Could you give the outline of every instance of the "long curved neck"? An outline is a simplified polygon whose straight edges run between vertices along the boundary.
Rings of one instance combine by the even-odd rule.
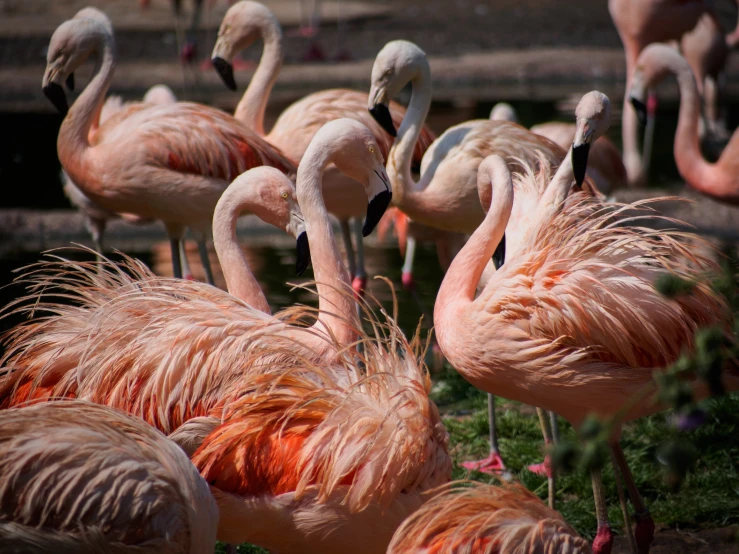
[[[251,212],[251,202],[245,198],[240,200],[233,195],[221,199],[218,204],[213,218],[213,235],[215,248],[226,282],[228,292],[253,307],[267,314],[272,313],[267,300],[259,284],[250,269],[245,256],[240,247],[236,231],[238,218],[244,212]]]
[[[678,121],[674,144],[674,153],[676,164],[681,175],[693,188],[711,194],[710,183],[706,181],[706,172],[710,172],[711,165],[703,157],[700,150],[698,129],[701,110],[699,96],[692,72],[688,67],[682,67],[668,62],[669,69],[676,75],[680,92],[680,103]]]
[[[435,313],[441,314],[452,304],[471,302],[474,298],[475,292],[483,272],[492,255],[503,236],[511,214],[513,203],[513,189],[509,176],[507,179],[495,178],[493,182],[494,190],[491,207],[483,221],[453,260],[443,280],[436,299]],[[436,314],[434,324],[438,324]]]
[[[574,171],[572,163],[572,156],[573,148],[571,146],[541,197],[537,211],[537,215],[532,226],[538,227],[540,223],[544,222],[563,206],[564,202],[568,195],[574,181]]]
[[[65,168],[69,165],[78,165],[90,146],[88,135],[93,124],[98,118],[113,76],[115,66],[114,55],[114,43],[112,37],[106,35],[101,41],[97,55],[97,59],[92,79],[71,107],[61,126],[57,143],[58,155],[60,160]]]
[[[411,166],[414,149],[428,112],[431,100],[431,81],[430,70],[427,64],[421,64],[417,76],[412,81],[412,91],[410,103],[399,129],[396,139],[388,155],[387,171],[393,187],[393,203],[412,218],[416,219],[410,210],[421,200],[415,197],[422,196],[422,191],[416,191],[416,184],[413,180],[411,173]]]
[[[334,236],[332,225],[322,196],[322,176],[327,165],[331,162],[330,157],[317,148],[307,151],[302,160],[298,171],[297,192],[298,201],[305,220],[306,231],[308,235],[315,280],[319,297],[319,317],[314,327],[318,328],[323,327],[342,344],[348,344],[356,339],[356,329],[360,328],[357,318],[355,301],[351,295],[349,273],[341,258]]]
[[[251,80],[234,113],[234,118],[261,136],[265,136],[264,121],[267,104],[271,91],[280,71],[283,59],[282,46],[282,33],[278,26],[270,21],[264,21],[260,26],[260,32],[264,45],[263,52],[258,66]]]

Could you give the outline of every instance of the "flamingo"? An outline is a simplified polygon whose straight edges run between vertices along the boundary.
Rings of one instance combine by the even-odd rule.
[[[458,552],[528,554],[591,554],[590,545],[575,532],[564,520],[561,515],[547,507],[539,498],[520,485],[496,486],[478,483],[460,483],[442,487],[440,491],[415,512],[398,528],[386,554],[450,554]]]
[[[390,134],[397,134],[388,110],[388,101],[410,82],[412,86],[411,100],[388,157],[388,174],[393,185],[394,204],[415,222],[447,231],[470,234],[484,218],[476,186],[476,175],[479,164],[486,155],[498,153],[515,169],[520,168],[522,163],[545,163],[557,165],[563,160],[564,151],[547,139],[534,134],[516,124],[503,121],[473,120],[451,127],[432,143],[422,159],[420,180],[416,183],[411,176],[411,156],[430,105],[431,97],[430,69],[425,53],[416,45],[407,41],[398,40],[387,43],[378,54],[373,65],[368,109]],[[525,220],[531,210],[538,202],[541,191],[535,188],[520,192],[514,211],[513,222]],[[491,453],[486,459],[468,464],[472,468],[487,471],[499,471],[505,467],[494,440],[491,444]],[[523,226],[513,223],[507,231],[508,246],[518,244]],[[488,396],[491,436],[495,438],[494,397]],[[494,257],[499,266],[502,262],[506,245],[502,242]],[[584,177],[584,158],[577,163]]]
[[[226,85],[233,91],[237,88],[233,73],[233,58],[260,37],[264,44],[264,50],[258,66],[234,113],[234,117],[297,162],[301,160],[312,138],[324,123],[342,117],[354,118],[371,130],[383,156],[387,157],[392,139],[366,111],[367,97],[363,92],[344,89],[330,89],[311,94],[292,104],[282,112],[268,135],[264,129],[264,117],[270,93],[283,62],[282,31],[276,16],[265,6],[257,2],[243,0],[234,4],[225,14],[212,55],[213,64]],[[331,167],[324,178],[324,198],[329,212],[338,218],[353,281],[352,286],[357,294],[362,294],[367,280],[362,239],[363,232],[358,224],[354,225],[356,257],[353,250],[350,221],[364,215],[364,192],[359,185]],[[436,136],[424,125],[414,151],[414,161],[419,164],[424,152]],[[393,103],[390,108],[393,119],[399,123],[406,112],[400,105]]]
[[[220,510],[218,538],[233,544],[248,541],[275,552],[298,554],[302,552],[384,554],[397,526],[424,502],[428,491],[450,480],[452,463],[448,451],[448,436],[435,405],[428,397],[431,382],[419,358],[419,340],[409,344],[393,320],[382,323],[387,335],[385,339],[363,335],[362,371],[357,371],[357,362],[348,356],[339,364],[308,366],[303,357],[295,354],[270,366],[266,374],[252,375],[236,384],[239,398],[201,420],[190,442],[198,447],[191,459],[210,486]],[[178,430],[171,439],[182,440],[187,433]]]
[[[210,408],[226,401],[224,389],[260,363],[258,353],[268,346],[296,351],[309,360],[329,360],[353,354],[352,344],[357,340],[359,324],[347,270],[339,255],[321,193],[321,174],[331,163],[365,186],[370,197],[390,191],[379,149],[370,131],[354,120],[342,119],[327,123],[314,137],[298,171],[297,196],[305,221],[305,235],[290,181],[276,169],[257,168],[246,173],[224,195],[213,228],[218,255],[229,268],[225,278],[236,294],[258,298],[253,307],[225,292],[201,283],[155,277],[140,264],[129,262],[125,271],[114,266],[107,272],[92,271],[90,264],[60,261],[27,276],[34,290],[63,290],[79,302],[58,306],[53,298],[41,302],[52,315],[18,326],[6,340],[6,355],[0,362],[6,373],[0,381],[0,406],[7,407],[35,398],[70,395],[109,405],[140,416],[167,434],[189,419],[205,415]],[[298,235],[298,264],[305,268],[310,242],[319,299],[316,322],[309,328],[288,324],[298,319],[291,310],[273,317],[235,242],[235,217],[245,208]],[[245,206],[242,190],[251,193],[252,207]],[[40,302],[39,294],[32,291],[31,296]]]
[[[643,107],[644,89],[667,72],[676,76],[680,92],[680,109],[674,145],[674,156],[680,174],[691,187],[706,195],[719,201],[734,205],[739,204],[739,162],[736,157],[739,152],[739,133],[735,132],[718,160],[714,163],[707,162],[700,153],[698,132],[700,112],[700,98],[693,73],[688,63],[678,52],[663,45],[655,44],[646,48],[639,57],[629,96],[636,110],[641,114]]]
[[[58,401],[7,410],[0,419],[0,549],[4,552],[73,552],[82,554],[159,552],[163,554],[202,554],[213,551],[218,521],[218,510],[207,484],[180,449],[160,433],[139,420],[109,408],[80,401]]]
[[[556,412],[578,428],[588,413],[608,417],[620,414],[620,423],[653,413],[663,408],[652,402],[632,403],[639,391],[654,392],[654,373],[676,361],[686,348],[691,349],[697,328],[726,323],[732,318],[724,299],[700,277],[717,268],[694,247],[680,242],[686,234],[675,231],[650,231],[643,227],[618,226],[621,217],[598,200],[576,195],[563,208],[568,182],[559,171],[552,180],[533,219],[526,240],[492,276],[477,299],[474,294],[484,267],[507,229],[515,194],[510,174],[502,158],[491,156],[479,167],[481,197],[494,199],[486,218],[454,260],[439,289],[434,316],[438,344],[449,361],[473,386]],[[636,541],[640,552],[648,552],[655,526],[639,495],[619,443],[620,428],[615,427],[609,443],[636,510]],[[598,526],[593,552],[610,552],[612,536],[608,522],[599,469],[592,472]],[[666,271],[697,283],[693,292],[672,300],[660,294],[654,287],[655,280]],[[532,170],[516,178],[520,181],[549,180],[547,170],[534,177]],[[693,380],[692,385],[698,398],[708,395],[705,385]],[[731,374],[728,389],[739,388],[739,375]]]
[[[617,149],[604,134],[595,141],[589,151],[586,174],[591,178],[600,192],[608,194],[617,188],[624,186],[626,182],[626,173],[621,156]],[[573,142],[576,132],[576,124],[553,121],[535,125],[531,127],[531,131],[552,141],[564,149],[568,149]],[[508,103],[498,103],[491,109],[490,120],[504,120],[518,122],[517,113]]]
[[[162,220],[170,237],[175,278],[182,276],[179,245],[185,226],[204,236],[210,225],[215,204],[228,183],[245,170],[260,165],[271,165],[286,171],[294,171],[294,165],[280,153],[226,114],[207,106],[183,102],[167,105],[141,107],[120,120],[113,117],[98,129],[92,142],[89,137],[90,129],[101,107],[112,77],[114,66],[113,39],[101,21],[88,18],[73,18],[62,24],[52,36],[47,57],[47,65],[42,84],[44,93],[59,110],[66,115],[59,132],[57,146],[59,158],[65,171],[87,197],[102,208],[116,213],[132,213],[142,217]],[[69,111],[61,84],[91,55],[97,59],[94,76]]]
[[[693,29],[706,9],[706,3],[702,0],[609,0],[608,4],[609,12],[623,44],[626,57],[626,88],[622,116],[622,136],[623,160],[627,173],[628,184],[632,186],[641,186],[646,185],[648,156],[646,152],[643,159],[639,152],[637,135],[638,127],[636,115],[628,101],[627,95],[639,54],[648,45],[655,42],[679,41],[683,34]],[[654,113],[656,106],[656,97],[650,97],[650,115]]]

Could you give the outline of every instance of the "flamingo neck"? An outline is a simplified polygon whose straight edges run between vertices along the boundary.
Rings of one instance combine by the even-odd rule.
[[[216,207],[213,220],[213,236],[215,249],[223,271],[229,293],[253,307],[267,314],[271,313],[270,307],[260,286],[250,269],[245,256],[240,247],[236,231],[238,218],[244,212],[254,213],[254,203],[251,198],[239,197],[235,194],[229,194],[228,188]]]
[[[497,176],[492,178],[493,193],[491,206],[483,221],[453,260],[448,269],[440,287],[435,305],[434,318],[435,325],[439,328],[441,320],[448,314],[450,309],[473,301],[478,284],[485,268],[503,236],[510,217],[513,205],[513,187],[511,183],[510,174],[505,178]]]
[[[80,165],[84,156],[90,147],[89,134],[93,124],[98,121],[104,100],[112,79],[115,67],[113,38],[106,34],[102,35],[96,52],[97,58],[92,79],[71,107],[62,124],[58,137],[57,146],[59,158],[65,168]],[[77,177],[73,176],[75,182],[81,182]]]
[[[323,328],[341,344],[348,344],[356,340],[356,331],[359,327],[354,300],[350,293],[350,279],[348,271],[341,258],[322,193],[322,180],[325,169],[332,162],[330,152],[322,145],[317,145],[313,142],[301,161],[298,171],[296,191],[299,204],[304,217],[306,230],[308,236],[314,273],[319,300],[319,316],[313,328]]]
[[[701,153],[699,143],[699,121],[701,113],[700,99],[695,81],[692,72],[689,67],[676,64],[671,60],[665,60],[669,70],[676,75],[680,92],[680,101],[678,121],[674,144],[674,153],[676,164],[681,175],[693,188],[711,195],[711,180],[707,178],[706,172],[710,172],[711,164],[707,163]]]
[[[258,29],[264,44],[263,52],[258,66],[234,113],[234,118],[261,136],[265,136],[264,123],[265,113],[270,94],[281,68],[283,60],[282,45],[282,34],[280,28],[275,22],[266,19],[259,23]]]
[[[574,181],[574,171],[572,163],[572,159],[573,147],[571,146],[544,192],[540,200],[534,225],[537,226],[537,222],[541,222],[545,221],[561,208],[571,189]]]
[[[417,219],[410,211],[420,199],[416,197],[422,196],[422,189],[418,189],[421,185],[414,182],[411,173],[411,164],[416,143],[419,137],[431,103],[431,78],[429,64],[420,64],[417,75],[411,80],[412,88],[411,99],[407,110],[399,129],[394,143],[388,155],[387,171],[393,187],[393,204],[412,218]]]

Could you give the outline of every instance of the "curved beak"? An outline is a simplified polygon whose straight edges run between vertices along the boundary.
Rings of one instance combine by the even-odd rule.
[[[590,146],[595,135],[595,123],[589,120],[578,120],[572,148],[571,161],[576,184],[577,187],[581,187],[586,174],[588,158]]]
[[[67,88],[70,92],[74,91],[75,87],[75,82],[74,73],[70,73],[65,82]]]
[[[492,259],[496,270],[500,269],[503,265],[505,261],[506,247],[505,249],[506,241],[505,232],[494,252]]]
[[[647,106],[643,101],[632,95],[630,95],[630,101],[636,112],[639,121],[642,126],[645,126],[647,122]]]
[[[237,86],[234,77],[233,68],[232,64],[219,56],[214,56],[212,59],[212,64],[218,73],[224,83],[229,89],[233,91],[237,90]]]
[[[381,127],[392,136],[396,137],[397,133],[392,120],[388,105],[389,101],[385,87],[373,87],[370,91],[369,97],[368,108],[369,112]]]
[[[69,108],[67,102],[64,90],[58,83],[50,82],[41,88],[45,95],[62,115],[66,116]]]
[[[368,236],[374,229],[384,214],[392,199],[392,190],[389,179],[382,164],[377,166],[373,171],[369,181],[368,192],[369,201],[368,205],[366,218],[362,232],[364,237]]]
[[[307,233],[303,231],[297,236],[296,247],[296,273],[299,277],[305,272],[311,260],[310,254],[310,250]]]

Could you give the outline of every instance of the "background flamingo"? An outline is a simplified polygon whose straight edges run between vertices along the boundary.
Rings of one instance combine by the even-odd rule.
[[[272,165],[286,171],[295,171],[292,163],[258,137],[218,110],[194,103],[180,103],[142,108],[119,121],[114,117],[98,130],[93,141],[89,140],[89,131],[109,86],[114,66],[111,36],[100,21],[78,18],[63,23],[52,36],[43,83],[44,92],[59,110],[66,114],[67,102],[60,83],[91,55],[96,54],[99,61],[93,78],[69,111],[60,129],[57,145],[59,158],[66,172],[86,196],[103,208],[115,212],[132,213],[145,218],[161,219],[165,224],[171,241],[174,276],[181,277],[179,243],[186,225],[204,236],[208,231],[216,202],[230,181],[245,170],[258,165]],[[201,251],[204,266],[209,265],[206,252]]]
[[[109,408],[78,401],[59,401],[6,410],[0,420],[0,548],[5,552],[75,552],[86,554],[104,552],[138,553],[152,549],[167,554],[183,553],[198,554],[213,551],[218,520],[218,510],[206,483],[179,448],[145,423]]]
[[[274,318],[258,310],[269,306],[250,306],[221,290],[195,282],[180,282],[154,276],[139,264],[130,262],[125,272],[113,266],[111,271],[99,273],[89,264],[62,261],[28,275],[34,300],[41,301],[32,290],[45,290],[52,296],[40,302],[54,315],[33,320],[15,329],[6,340],[7,350],[1,365],[8,369],[0,384],[0,406],[9,407],[30,399],[69,395],[111,405],[137,415],[168,434],[192,417],[202,416],[216,404],[226,401],[224,390],[250,370],[261,358],[251,358],[252,352],[271,346],[291,349],[307,359],[327,360],[351,354],[351,346],[357,338],[359,326],[347,271],[339,256],[320,192],[321,172],[332,162],[376,195],[387,191],[381,179],[385,169],[371,133],[355,120],[344,119],[326,124],[313,140],[298,173],[297,197],[302,207],[312,254],[319,298],[317,321],[309,328],[287,325],[297,321],[289,311]],[[264,204],[249,209],[292,230],[297,215],[282,194],[292,190],[289,180],[274,170],[262,168],[246,173],[219,206],[222,216],[213,227],[220,255],[233,262],[233,218],[245,205],[238,200],[242,189],[252,190],[254,200]],[[57,305],[52,294],[60,288],[80,301],[73,304]],[[257,285],[238,289],[262,297]],[[307,256],[307,241],[300,241],[299,253]],[[232,270],[249,272],[245,261]],[[240,274],[233,279],[252,280],[251,274]],[[18,310],[22,313],[35,308],[21,305]],[[234,280],[227,274],[230,287]],[[342,345],[338,354],[335,343]],[[224,255],[222,244],[229,248]]]
[[[468,552],[532,554],[545,552],[549,554],[591,554],[590,545],[575,532],[564,520],[561,515],[544,505],[539,498],[520,485],[498,486],[470,483],[467,487],[460,483],[455,487],[442,487],[436,495],[410,516],[396,532],[388,549],[388,554],[408,554]]]
[[[701,0],[609,0],[608,5],[611,16],[623,44],[626,56],[626,91],[622,115],[622,136],[623,158],[629,185],[641,186],[646,185],[648,156],[642,157],[638,149],[638,125],[636,115],[628,101],[627,96],[638,56],[645,47],[654,42],[679,41],[683,34],[693,29],[706,9],[706,3]],[[655,96],[650,104],[650,113],[654,113],[656,102]]]
[[[234,117],[259,134],[297,163],[301,160],[313,136],[327,122],[344,117],[357,120],[372,131],[381,153],[386,158],[393,139],[366,111],[367,96],[362,92],[344,89],[330,89],[311,94],[292,104],[282,112],[269,134],[265,134],[264,117],[271,90],[276,80],[283,61],[282,30],[276,17],[266,6],[257,2],[242,0],[228,10],[220,26],[218,38],[212,54],[214,66],[228,87],[236,91],[232,62],[236,54],[250,45],[259,37],[264,41],[264,48],[260,63],[236,109]],[[357,219],[365,214],[365,194],[360,185],[333,168],[329,168],[324,178],[324,198],[329,212],[339,219],[354,289],[359,294],[365,288],[367,276],[365,271],[361,224]],[[414,163],[419,164],[424,152],[436,136],[424,125],[414,150]],[[398,103],[392,103],[391,114],[395,122],[399,124],[406,112]],[[351,218],[356,222],[353,232],[350,226]],[[352,241],[353,233],[356,244],[356,258]]]
[[[522,248],[509,256],[476,299],[475,290],[486,263],[503,235],[512,210],[514,187],[504,161],[492,156],[480,167],[480,189],[492,188],[493,203],[484,221],[452,263],[439,290],[434,316],[438,343],[449,361],[471,384],[488,391],[542,407],[560,414],[577,427],[589,413],[609,417],[624,409],[622,422],[660,410],[654,402],[630,402],[637,393],[654,386],[653,372],[673,363],[692,344],[698,327],[727,323],[731,317],[725,302],[700,276],[715,266],[694,247],[681,243],[684,233],[618,226],[619,214],[603,209],[601,202],[575,195],[564,208],[564,182],[556,174],[545,194],[551,201],[542,203]],[[619,430],[614,431],[611,446],[637,513],[636,541],[641,553],[649,551],[654,525],[639,496],[619,444]],[[594,552],[609,552],[612,539],[598,470],[593,475],[598,523]],[[672,300],[658,293],[653,282],[667,270],[698,284],[692,293]],[[517,180],[549,179],[546,170],[535,176],[531,170]],[[706,386],[696,382],[690,383],[698,397],[707,395]],[[728,388],[739,388],[739,375],[732,374]]]
[[[629,96],[637,109],[643,111],[644,90],[667,72],[676,75],[680,92],[680,111],[674,145],[674,152],[676,164],[681,175],[691,187],[717,200],[731,204],[739,204],[739,133],[735,132],[718,160],[713,164],[706,161],[701,154],[699,144],[699,121],[701,110],[700,99],[693,74],[686,60],[677,52],[664,45],[654,44],[645,49],[639,59],[639,64],[632,83]]]

